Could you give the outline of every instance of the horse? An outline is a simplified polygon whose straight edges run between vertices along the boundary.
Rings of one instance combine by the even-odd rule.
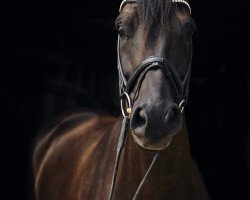
[[[33,154],[34,184],[36,200],[109,200],[113,199],[126,200],[130,199],[157,200],[167,199],[182,200],[205,200],[210,199],[204,182],[197,166],[191,156],[184,109],[188,99],[189,85],[191,74],[192,50],[192,35],[196,28],[195,23],[191,16],[191,7],[187,0],[122,0],[119,10],[119,14],[115,22],[115,27],[118,32],[117,57],[118,63],[119,90],[122,114],[118,117],[110,115],[100,111],[81,110],[60,116],[41,130],[41,134],[36,143]]]

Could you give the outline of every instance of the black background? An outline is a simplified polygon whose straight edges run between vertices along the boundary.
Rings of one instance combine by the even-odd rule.
[[[58,114],[77,108],[86,107],[108,110],[116,114],[119,113],[118,103],[116,61],[116,33],[113,27],[120,0],[113,0],[85,1],[77,2],[70,1],[46,2],[10,1],[0,5],[0,35],[0,52],[1,120],[1,164],[3,168],[0,179],[5,199],[22,200],[33,200],[33,190],[31,158],[33,141],[42,125],[53,118]],[[196,21],[198,30],[194,37],[194,52],[190,98],[186,111],[192,154],[201,171],[212,199],[247,199],[249,186],[247,181],[249,176],[249,121],[248,117],[249,111],[248,103],[249,85],[249,25],[247,8],[242,1],[223,0],[219,1],[212,0],[204,2],[196,0],[192,0],[193,17]]]

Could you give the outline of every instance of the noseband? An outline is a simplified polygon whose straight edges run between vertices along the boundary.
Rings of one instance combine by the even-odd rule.
[[[179,107],[181,112],[182,113],[188,98],[189,88],[189,83],[191,75],[192,50],[192,41],[190,48],[190,54],[187,71],[185,76],[183,80],[181,80],[179,75],[175,68],[171,64],[167,58],[163,58],[154,56],[151,56],[142,61],[138,66],[134,73],[130,76],[128,80],[125,77],[121,63],[120,54],[120,38],[118,34],[117,51],[117,63],[119,78],[119,91],[121,102],[121,110],[124,118],[123,119],[120,135],[117,148],[116,157],[110,192],[109,196],[109,200],[112,200],[113,193],[115,185],[116,179],[119,163],[120,156],[125,142],[126,135],[128,131],[128,126],[134,100],[131,101],[130,95],[135,86],[135,84],[140,85],[144,78],[147,73],[148,72],[153,69],[160,69],[163,73],[167,79],[170,85],[171,90],[174,96],[175,101]],[[133,200],[137,199],[140,191],[146,179],[159,155],[159,153],[156,153],[146,173],[137,189],[135,194]],[[172,0],[172,3],[178,3],[187,6],[191,15],[191,8],[188,2],[184,0]],[[125,4],[130,3],[138,3],[138,0],[123,0],[120,6],[119,11],[120,12]]]
[[[121,101],[121,109],[124,117],[130,118],[130,114],[132,110],[132,106],[134,102],[130,98],[130,94],[135,84],[140,85],[147,72],[153,69],[161,69],[163,73],[167,79],[170,85],[175,101],[179,107],[182,112],[186,103],[188,98],[189,88],[189,82],[191,74],[192,50],[192,44],[190,48],[191,50],[188,66],[188,69],[184,78],[182,82],[175,68],[171,64],[168,59],[159,57],[151,56],[142,61],[139,65],[134,73],[130,77],[127,82],[121,66],[119,46],[119,35],[118,38],[118,45],[117,49],[118,57],[118,62],[119,84],[119,89]]]

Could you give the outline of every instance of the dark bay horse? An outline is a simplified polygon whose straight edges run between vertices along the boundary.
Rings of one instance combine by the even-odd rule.
[[[35,191],[37,200],[89,200],[100,199],[106,200],[110,199],[123,200],[137,199],[150,200],[162,199],[171,200],[204,200],[209,199],[203,181],[197,168],[191,157],[185,119],[183,112],[184,107],[187,101],[191,69],[192,49],[192,34],[195,28],[194,22],[191,16],[191,8],[188,2],[183,0],[124,0],[120,7],[120,13],[116,20],[115,26],[119,34],[118,41],[118,61],[119,85],[121,100],[121,106],[123,115],[118,118],[99,112],[85,111],[76,112],[62,116],[42,130],[42,135],[39,139],[34,150],[33,161],[35,180]]]

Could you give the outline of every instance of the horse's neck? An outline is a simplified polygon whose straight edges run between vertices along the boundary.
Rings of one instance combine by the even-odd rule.
[[[180,132],[174,137],[172,142],[170,146],[165,150],[161,152],[151,172],[146,181],[145,186],[143,186],[143,191],[147,190],[151,190],[169,191],[172,187],[181,187],[183,180],[185,179],[190,180],[190,173],[191,161],[190,154],[189,145],[186,127],[185,122]],[[117,182],[117,186],[121,188],[125,187],[134,193],[149,167],[152,160],[155,154],[155,152],[142,149],[135,143],[131,134],[132,133],[128,133],[125,147],[122,154],[119,169],[119,173]],[[180,186],[176,184],[181,184]]]

